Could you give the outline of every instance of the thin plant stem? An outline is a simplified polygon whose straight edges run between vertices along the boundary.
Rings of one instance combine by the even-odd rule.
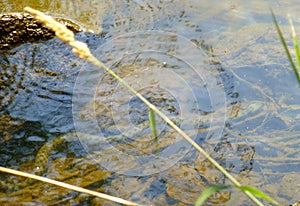
[[[166,122],[178,133],[206,158],[218,169],[237,187],[243,186],[231,175],[206,152],[195,142],[182,130],[174,123],[164,114],[159,110],[145,98],[114,72],[103,63],[96,58],[96,57],[92,55],[87,45],[74,39],[74,34],[70,31],[63,25],[55,21],[52,17],[48,16],[41,12],[25,6],[24,10],[32,15],[39,21],[47,27],[55,32],[56,36],[73,47],[72,51],[80,57],[85,59],[94,65],[102,68],[110,74],[122,84],[130,91],[142,101],[151,109],[157,114]],[[260,206],[264,206],[254,195],[247,191],[243,191],[253,202]]]
[[[122,79],[105,65],[96,58],[93,56],[91,56],[88,61],[89,61],[95,65],[103,68],[113,76],[129,90],[141,100],[151,109],[156,113],[166,122],[178,133],[187,141],[200,153],[206,158],[220,171],[236,186],[238,187],[243,186],[230,174],[206,152],[195,142],[182,130],[172,121],[152,104],[139,93],[136,91]],[[262,206],[263,204],[253,195],[251,193],[247,191],[243,191],[250,199],[258,205]]]
[[[0,166],[0,171],[16,175],[34,179],[37,180],[51,184],[62,187],[79,192],[84,193],[101,198],[107,200],[122,204],[127,205],[134,206],[138,206],[139,204],[129,201],[116,197],[101,193],[86,189],[76,186],[61,182],[44,177],[39,176],[23,172],[14,170],[13,169],[5,168]]]

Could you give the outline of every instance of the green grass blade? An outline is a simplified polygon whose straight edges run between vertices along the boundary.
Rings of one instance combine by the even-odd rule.
[[[289,17],[288,16],[291,27],[293,42],[295,50],[296,55],[296,59],[298,68],[297,69],[299,75],[300,73],[300,54],[299,45],[297,37],[293,23],[291,18]]]
[[[273,20],[274,23],[282,44],[288,57],[290,63],[294,71],[294,74],[295,72],[299,85],[300,83],[300,76],[296,67],[294,63],[291,55],[288,48],[282,33],[280,29],[279,25],[274,14],[273,10],[271,9],[270,8]]]
[[[195,204],[195,206],[199,206],[203,205],[206,200],[213,194],[216,192],[220,191],[221,190],[227,189],[228,188],[232,186],[228,185],[212,185],[214,186],[210,186],[204,189],[197,200]]]
[[[153,109],[149,108],[149,120],[152,133],[152,137],[153,136],[155,141],[157,142],[157,132],[156,127],[155,112],[154,113]]]
[[[73,47],[72,51],[80,57],[85,59],[89,62],[103,69],[111,75],[143,102],[158,115],[189,143],[202,155],[209,161],[229,179],[233,184],[237,186],[241,186],[241,184],[215,160],[200,146],[180,128],[172,121],[162,112],[152,104],[144,97],[124,80],[102,62],[95,57],[91,52],[86,44],[82,42],[75,40],[73,33],[65,27],[58,23],[52,18],[40,12],[29,7],[25,7],[24,10],[32,15],[47,27],[55,31],[56,36]],[[245,194],[256,204],[260,206],[264,206],[255,196],[250,193],[246,191]]]
[[[276,201],[261,191],[253,187],[247,186],[240,186],[222,185],[212,185],[214,186],[210,186],[204,189],[201,194],[197,200],[198,201],[194,204],[197,206],[199,206],[203,205],[206,200],[212,195],[216,192],[220,191],[221,190],[227,189],[231,187],[234,187],[244,192],[248,192],[255,196],[266,200],[275,205],[280,206],[280,204]]]
[[[256,196],[257,197],[264,199],[272,203],[272,204],[279,205],[277,206],[281,205],[276,201],[261,191],[255,188],[248,186],[234,186],[237,188],[243,191],[247,191]]]

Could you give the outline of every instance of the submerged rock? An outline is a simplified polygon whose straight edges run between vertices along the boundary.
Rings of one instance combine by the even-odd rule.
[[[0,50],[12,48],[20,45],[25,43],[51,39],[54,37],[54,32],[45,27],[40,23],[35,20],[34,17],[27,13],[7,13],[5,14],[0,14]],[[65,25],[74,32],[79,32],[83,31],[83,28],[72,21],[68,19],[60,18],[56,18],[56,20]]]

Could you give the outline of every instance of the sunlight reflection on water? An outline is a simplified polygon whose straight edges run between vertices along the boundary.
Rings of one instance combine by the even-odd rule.
[[[213,156],[236,174],[242,183],[256,186],[284,204],[296,202],[299,195],[295,194],[282,193],[283,189],[278,186],[289,187],[288,180],[291,175],[299,170],[299,152],[297,151],[299,127],[297,123],[299,119],[300,92],[295,88],[297,84],[287,61],[271,20],[269,5],[273,8],[284,31],[288,31],[286,16],[288,12],[295,21],[296,26],[299,25],[298,13],[300,5],[297,1],[276,1],[268,2],[256,0],[252,1],[237,0],[233,1],[221,1],[217,0],[207,1],[187,0],[179,1],[116,1],[76,0],[67,1],[53,0],[30,1],[2,0],[0,4],[0,12],[14,12],[21,11],[24,6],[30,6],[55,15],[67,17],[75,20],[88,29],[98,33],[103,30],[102,39],[110,40],[123,34],[147,30],[157,30],[171,32],[184,37],[192,42],[206,53],[208,59],[214,59],[214,67],[223,82],[229,108],[251,102],[265,104],[256,111],[248,112],[245,118],[229,119],[227,123],[223,138],[217,146],[210,144],[206,145],[207,149],[211,149]],[[193,153],[175,166],[182,169],[172,169],[152,177],[140,180],[129,177],[115,176],[110,179],[106,189],[117,195],[128,194],[126,198],[135,198],[146,204],[154,202],[162,204],[180,203],[191,204],[196,194],[197,189],[203,189],[204,182],[208,183],[215,177],[220,184],[223,180],[210,164]],[[66,96],[54,94],[61,97],[59,108],[56,100],[51,99],[51,94],[44,85],[37,89],[44,97],[41,102],[27,99],[29,106],[25,112],[24,105],[19,104],[9,112],[23,118],[27,123],[21,127],[22,131],[17,134],[12,131],[14,143],[26,135],[28,141],[35,137],[45,139],[49,132],[53,136],[55,132],[66,132],[72,129],[70,91],[65,85]],[[9,159],[13,154],[6,150],[14,145],[10,143],[2,150],[6,152],[2,160],[8,167],[15,166],[16,162],[22,164],[30,159],[34,159],[34,154],[28,142],[22,147],[27,154],[21,162]],[[175,185],[177,179],[182,181],[182,189],[186,186],[193,187],[193,193],[177,196]],[[233,192],[228,205],[249,203],[242,197],[239,203],[240,194]],[[200,105],[206,108],[202,114],[212,112],[209,101],[203,99]],[[201,98],[209,96],[205,92],[205,85],[201,83],[200,93],[196,94]],[[141,37],[137,37],[136,41],[142,51],[144,43]],[[93,48],[98,48],[104,42],[90,41]],[[190,185],[190,179],[194,180],[200,184]],[[70,125],[62,130],[60,124]],[[127,187],[119,187],[124,183],[128,183]],[[148,198],[154,193],[155,199]],[[81,69],[88,68],[85,63]],[[1,193],[0,200],[6,196]],[[195,173],[194,165],[199,171]],[[247,124],[239,124],[245,120]],[[156,185],[162,185],[158,190]],[[63,107],[63,111],[56,110]],[[11,127],[9,131],[17,129]],[[20,157],[23,153],[18,151]],[[207,167],[211,173],[206,172]],[[180,177],[187,174],[184,179]],[[136,61],[141,61],[137,56]],[[49,109],[44,111],[44,106]],[[122,52],[128,52],[125,48]],[[51,85],[54,87],[63,85]],[[75,202],[80,202],[79,198]]]

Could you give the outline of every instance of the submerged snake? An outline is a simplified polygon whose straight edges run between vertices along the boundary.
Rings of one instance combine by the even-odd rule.
[[[48,142],[41,147],[36,156],[36,157],[34,165],[34,174],[37,175],[41,176],[46,172],[46,168],[48,161],[48,159],[52,151],[59,145],[63,144],[65,141],[64,135],[61,135],[51,141]],[[36,180],[28,178],[26,180],[19,182],[16,184],[9,184],[3,181],[0,181],[0,190],[3,190],[7,192],[11,192],[14,191],[19,190],[34,183]]]
[[[34,174],[41,176],[45,174],[47,167],[48,160],[50,156],[52,151],[54,150],[60,145],[64,144],[66,140],[79,136],[84,136],[93,140],[99,136],[79,133],[73,133],[63,134],[48,142],[41,147],[36,156],[34,164],[34,170],[33,168]],[[263,102],[256,102],[249,105],[244,109],[239,108],[231,108],[230,113],[232,119],[241,117],[260,109],[264,106]],[[133,128],[130,130],[118,135],[108,137],[104,138],[111,141],[119,140],[123,138],[137,136],[140,132],[145,130],[145,129],[149,128],[149,121],[145,121],[137,126],[137,127]],[[0,190],[3,190],[7,192],[17,191],[32,184],[37,181],[33,179],[26,179],[26,180],[19,182],[15,184],[8,183],[4,181],[0,181]],[[207,131],[217,129],[215,128],[202,128],[197,130],[199,134]],[[239,124],[253,118],[254,117],[250,115],[251,116],[247,118],[238,122]],[[174,120],[174,123],[178,125],[183,121],[181,120]],[[260,113],[254,116],[258,117],[265,115]],[[192,124],[191,120],[187,120],[191,123]]]
[[[90,138],[97,138],[97,136],[90,135],[79,133],[74,133],[76,132],[73,133],[63,134],[48,142],[41,147],[37,153],[33,168],[33,172],[35,175],[42,176],[46,172],[48,160],[53,150],[54,150],[60,145],[64,144],[68,139],[76,137],[79,135],[84,136]],[[19,190],[32,184],[36,182],[36,180],[28,178],[26,180],[19,182],[15,184],[8,183],[4,181],[0,181],[0,191],[12,192],[18,190]],[[138,129],[136,128],[128,131],[128,132],[115,136],[111,137],[115,139],[115,138],[119,139],[125,136],[127,137],[136,135],[141,128],[142,130],[146,129],[149,125],[149,123],[148,122],[144,122],[139,125],[140,129]],[[109,136],[108,139],[110,139]]]
[[[0,49],[5,49],[12,48],[20,44],[30,42],[49,39],[55,36],[53,33],[35,21],[33,17],[25,13],[13,13],[9,14],[4,14],[0,15],[0,25],[5,35],[2,35],[0,39]],[[66,134],[63,134],[43,145],[37,153],[33,168],[33,173],[40,176],[45,174],[49,157],[52,151],[71,137],[77,137],[77,135],[81,135],[91,139],[97,138],[97,136],[75,133],[70,133]],[[121,140],[125,137],[131,137],[135,136],[149,127],[149,121],[145,121],[136,127],[121,134],[105,138],[109,141]],[[4,181],[0,181],[0,189],[9,192],[15,191],[21,189],[34,183],[37,180],[28,179],[14,184],[8,183]],[[234,118],[240,117],[253,111],[261,108],[261,104],[255,103],[247,107],[244,111],[231,108],[231,112],[230,116]],[[76,32],[82,31],[82,28],[71,21],[66,19],[57,19],[70,29]],[[205,115],[199,118],[204,125],[211,120]],[[206,132],[215,128],[204,128],[198,129],[198,133]],[[191,122],[191,120],[184,120],[186,124],[194,125],[195,122]],[[180,125],[183,120],[173,120],[176,124]],[[237,106],[238,105],[230,105],[232,106]]]

